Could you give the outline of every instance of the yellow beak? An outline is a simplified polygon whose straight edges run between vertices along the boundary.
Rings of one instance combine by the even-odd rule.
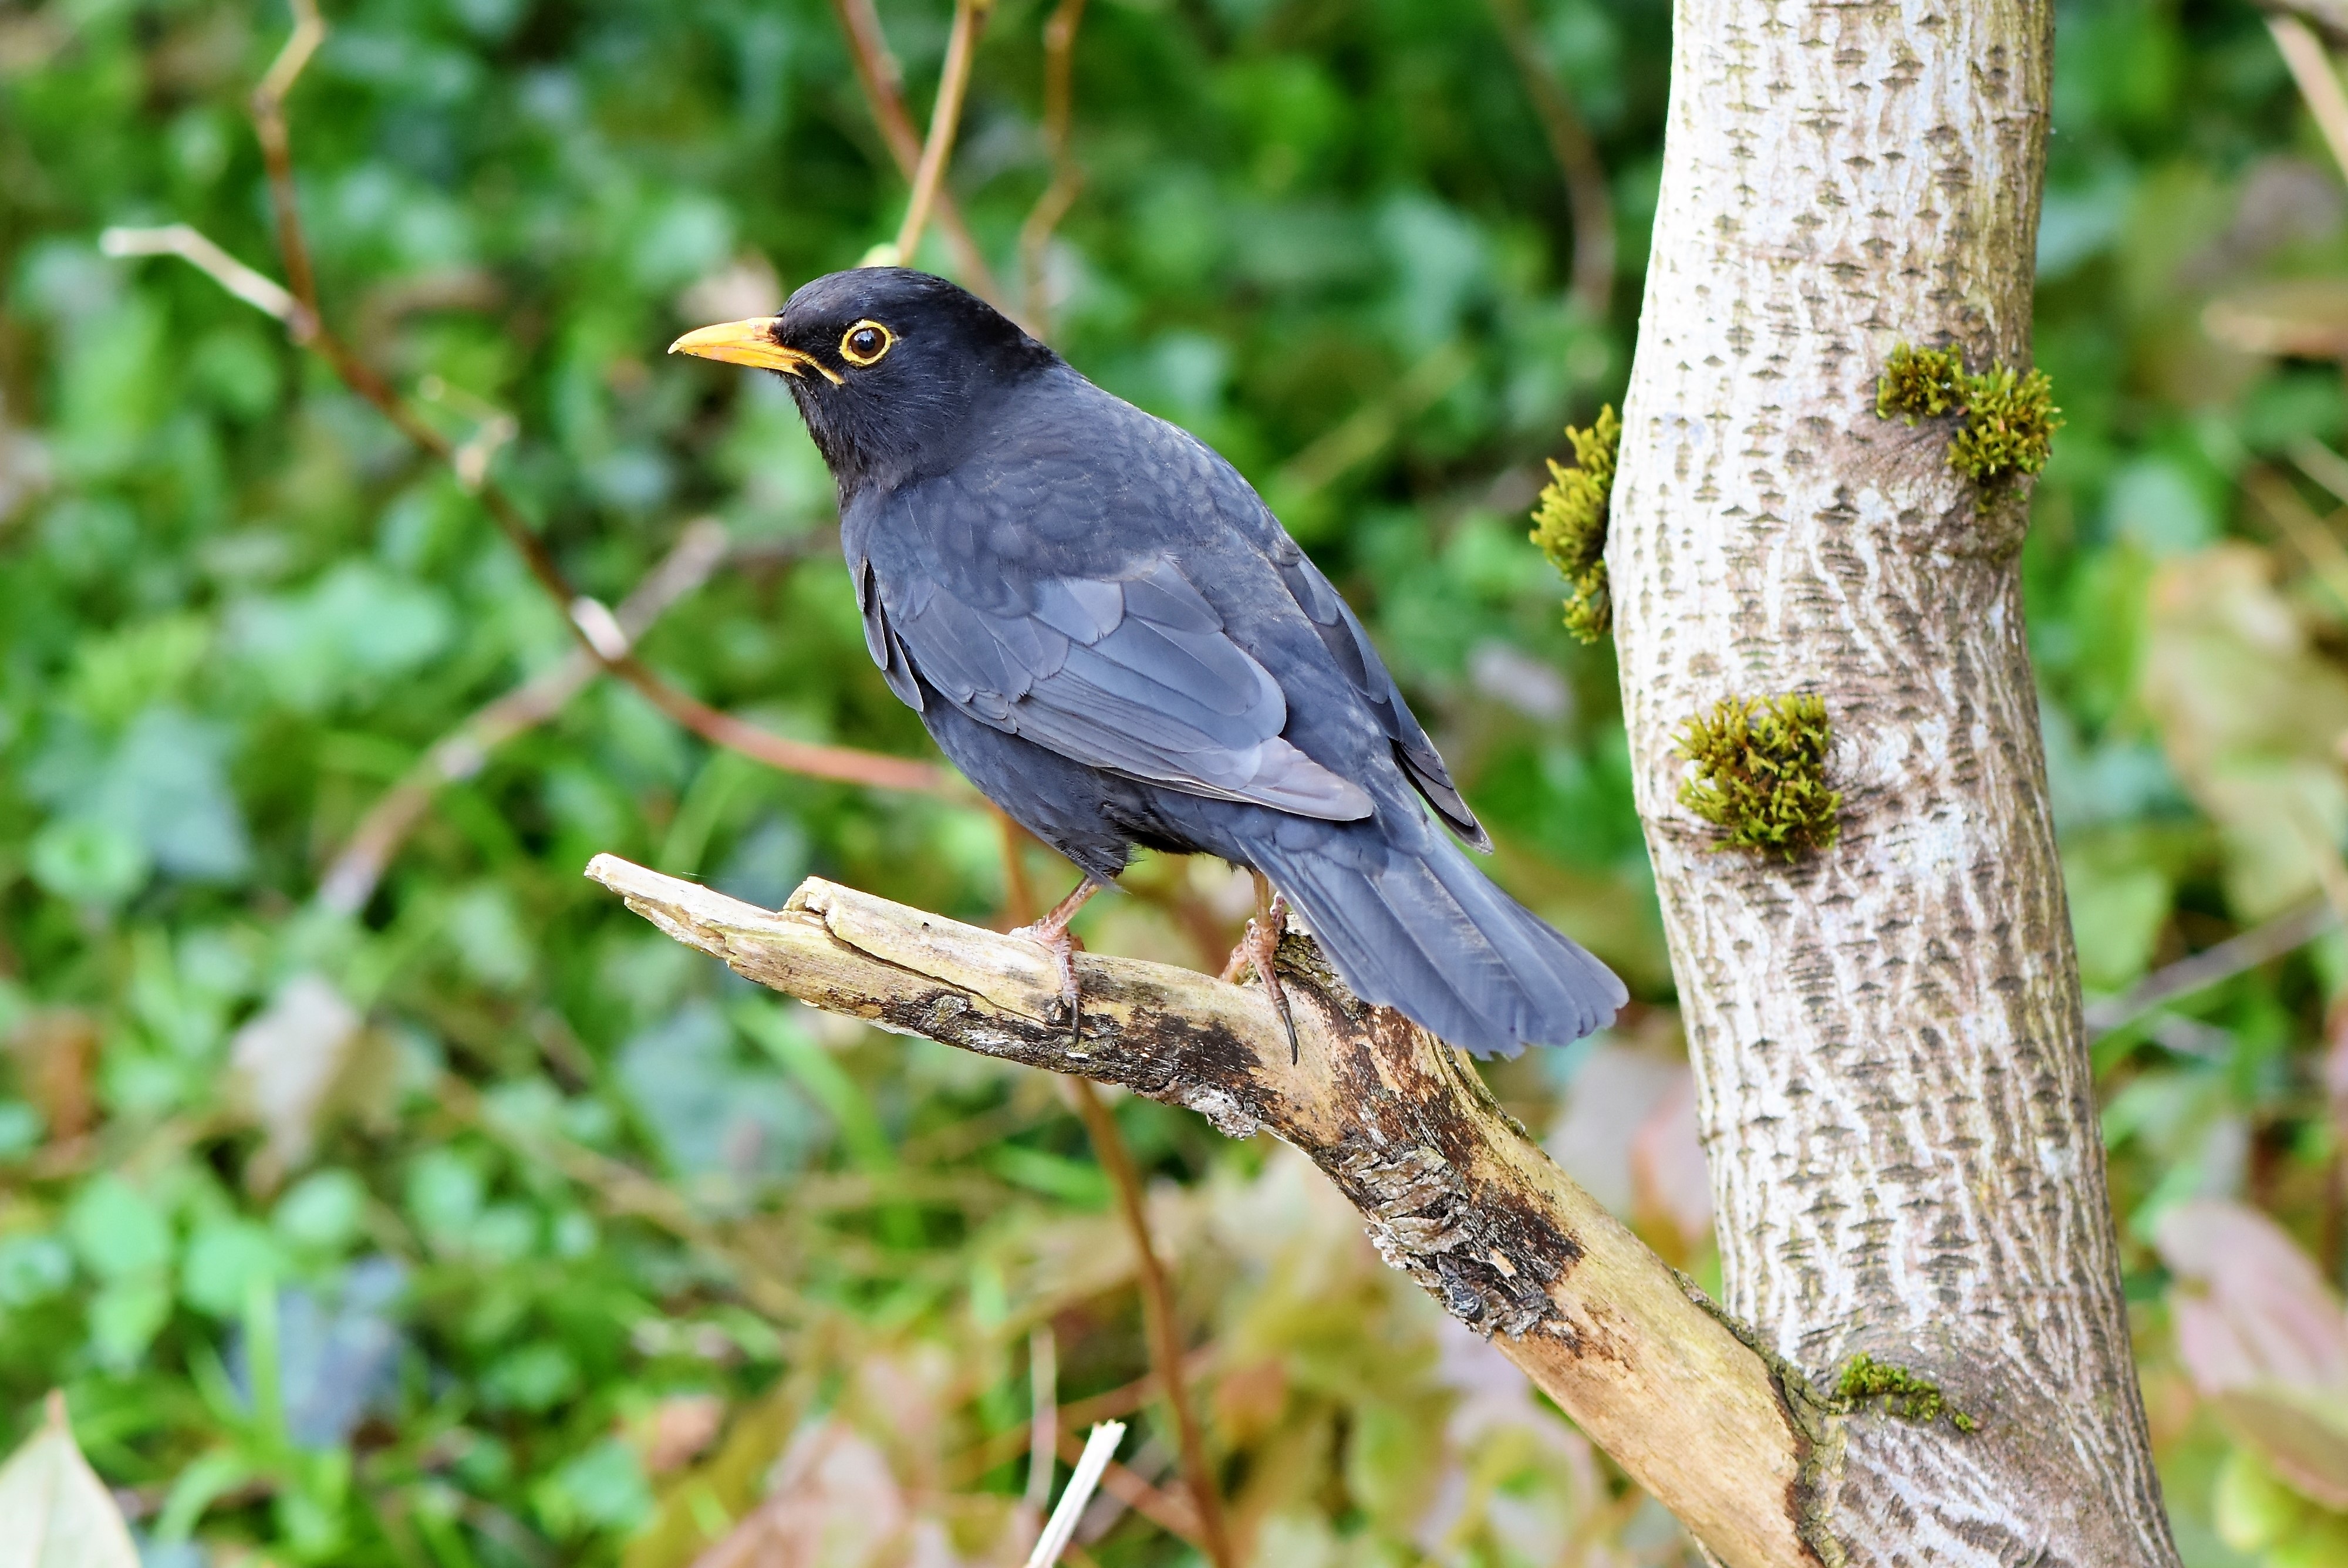
[[[778,344],[773,338],[774,318],[753,318],[704,327],[682,335],[670,346],[669,353],[683,353],[726,363],[775,370],[798,377],[810,369],[838,387],[843,379],[808,353]]]

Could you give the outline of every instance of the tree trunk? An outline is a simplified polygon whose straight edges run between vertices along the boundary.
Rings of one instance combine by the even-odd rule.
[[[1947,461],[1953,418],[1907,426],[1877,417],[1876,381],[1896,344],[1958,346],[1969,369],[2028,365],[2034,250],[2048,107],[2051,15],[2043,0],[1868,5],[1679,0],[1663,180],[1607,550],[1635,775],[1691,1042],[1717,1206],[1728,1305],[1785,1357],[1823,1377],[1859,1353],[1919,1372],[1980,1422],[1974,1434],[1859,1414],[1818,1505],[1853,1563],[2173,1564],[2133,1367],[2018,590],[2026,490],[1964,480]],[[1717,851],[1715,832],[1679,804],[1678,727],[1725,696],[1821,696],[1835,731],[1828,781],[1844,794],[1839,843],[1794,862]]]

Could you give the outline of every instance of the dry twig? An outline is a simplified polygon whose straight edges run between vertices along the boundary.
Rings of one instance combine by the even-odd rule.
[[[2130,1024],[2164,1005],[2293,952],[2330,929],[2337,919],[2329,903],[2319,898],[2152,973],[2124,994],[2090,1004],[2085,1013],[2090,1036],[2096,1038]]]
[[[831,0],[861,89],[893,160],[909,183],[915,180],[924,149],[904,101],[901,71],[882,31],[872,0]],[[1010,304],[947,189],[940,188],[934,198],[935,215],[966,286],[995,307],[1009,313]]]
[[[2326,46],[2308,22],[2294,15],[2270,13],[2267,25],[2311,113],[2344,176],[2348,176],[2348,99]]]
[[[1049,328],[1045,272],[1045,253],[1051,236],[1076,200],[1083,182],[1083,170],[1073,156],[1073,78],[1075,42],[1087,0],[1061,0],[1045,26],[1043,132],[1052,168],[1051,179],[1023,223],[1020,237],[1023,308],[1040,336]]]
[[[952,156],[979,38],[994,0],[957,0],[929,130],[913,177],[908,208],[894,243],[901,263],[911,264]]]
[[[1610,307],[1616,268],[1616,237],[1610,184],[1594,140],[1568,93],[1541,56],[1523,0],[1490,0],[1498,27],[1524,84],[1564,181],[1573,229],[1571,297],[1592,320],[1603,320]]]
[[[324,908],[346,914],[364,908],[393,855],[442,787],[475,776],[499,745],[558,715],[602,670],[595,658],[575,647],[560,661],[476,711],[430,748],[364,817],[321,882],[317,898]],[[726,556],[727,540],[722,525],[706,518],[687,526],[672,550],[623,602],[614,617],[621,637],[632,642],[642,635],[671,604],[697,589]]]

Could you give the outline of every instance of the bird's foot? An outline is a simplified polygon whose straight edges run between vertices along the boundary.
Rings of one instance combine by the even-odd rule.
[[[1066,928],[1074,916],[1101,886],[1088,878],[1041,920],[1015,928],[1007,934],[1035,943],[1053,954],[1060,981],[1062,996],[1069,1009],[1070,1037],[1072,1047],[1081,1047],[1081,992],[1074,960],[1082,944]]]
[[[1229,984],[1252,967],[1281,1018],[1292,1048],[1292,1066],[1301,1061],[1301,1047],[1292,1009],[1276,970],[1277,948],[1286,927],[1287,910],[1284,896],[1274,893],[1264,914],[1249,921],[1243,937],[1228,960],[1221,977]]]

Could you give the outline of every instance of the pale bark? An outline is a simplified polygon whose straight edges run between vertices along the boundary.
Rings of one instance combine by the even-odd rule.
[[[2016,558],[2028,512],[2022,488],[1976,488],[1946,465],[1951,419],[1910,428],[1875,416],[1875,382],[1895,344],[1959,346],[1970,368],[2027,365],[2034,249],[2048,98],[2051,15],[2043,2],[1838,4],[1680,0],[1663,188],[1607,549],[1635,773],[1694,1059],[1730,1306],[1786,1357],[1822,1377],[1862,1351],[1927,1376],[1982,1424],[1976,1434],[1858,1416],[1818,1506],[1854,1563],[2172,1564],[2133,1367],[2020,606]],[[1714,851],[1713,830],[1678,806],[1677,727],[1725,696],[1822,695],[1836,733],[1829,780],[1846,793],[1840,843],[1795,864]]]

